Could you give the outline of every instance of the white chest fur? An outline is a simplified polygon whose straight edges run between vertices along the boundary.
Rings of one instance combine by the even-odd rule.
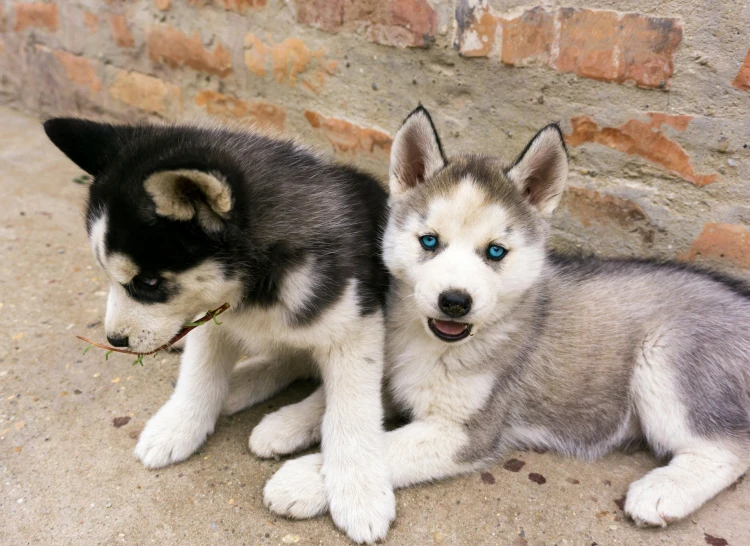
[[[394,342],[390,347],[387,372],[390,388],[395,400],[402,406],[409,409],[415,419],[440,418],[462,423],[467,420],[486,403],[493,387],[493,376],[485,370],[465,366],[461,358],[461,348],[457,347],[447,352],[441,342],[427,338],[427,334],[421,333],[410,337],[409,341],[404,341],[396,347]]]

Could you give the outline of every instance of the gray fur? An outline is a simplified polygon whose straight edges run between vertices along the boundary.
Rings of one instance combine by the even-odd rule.
[[[657,328],[669,330],[669,356],[680,386],[680,395],[689,408],[690,425],[695,433],[708,438],[724,438],[746,451],[750,446],[750,339],[750,302],[742,295],[699,273],[667,265],[621,261],[563,261],[552,255],[541,283],[512,313],[520,331],[506,342],[491,347],[496,357],[487,363],[497,376],[491,400],[466,424],[472,441],[460,458],[468,462],[497,456],[509,448],[526,447],[551,448],[589,460],[641,437],[641,430],[629,391],[632,368],[649,335]],[[541,445],[528,445],[512,433],[515,427],[540,426],[552,437]],[[655,451],[666,456],[658,438],[645,438]],[[477,333],[471,343],[481,343],[487,331]]]

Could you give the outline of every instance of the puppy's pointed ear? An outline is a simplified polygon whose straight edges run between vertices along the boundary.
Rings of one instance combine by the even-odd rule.
[[[568,157],[561,130],[557,124],[552,124],[545,127],[538,132],[511,166],[507,169],[506,174],[526,197],[530,203],[534,206],[545,216],[550,216],[558,205],[566,185],[568,173]]]
[[[420,105],[407,118],[395,136],[390,155],[389,182],[391,196],[397,196],[404,193],[420,184],[445,166],[447,161],[443,152],[440,140],[428,111]]]
[[[196,217],[200,225],[208,232],[217,232],[223,228],[223,220],[227,218],[233,204],[230,186],[221,175],[190,169],[173,170],[157,172],[149,176],[144,183],[145,190],[152,198],[156,206],[156,213],[161,216],[179,221],[188,221]]]
[[[99,175],[124,141],[132,135],[134,128],[129,126],[118,126],[110,124],[75,118],[52,118],[43,123],[43,127],[49,139],[69,158],[83,170],[95,177]]]

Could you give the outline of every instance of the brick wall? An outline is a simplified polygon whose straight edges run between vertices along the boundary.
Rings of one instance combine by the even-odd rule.
[[[288,132],[342,159],[385,174],[391,138],[403,117],[421,100],[434,113],[448,151],[477,150],[513,157],[537,128],[551,121],[561,121],[572,156],[571,186],[555,218],[555,245],[618,256],[655,256],[711,264],[750,277],[750,14],[744,2],[609,0],[568,1],[470,0],[65,0],[33,2],[0,0],[0,102],[38,115],[71,114],[117,120],[148,118],[180,119],[213,116]]]

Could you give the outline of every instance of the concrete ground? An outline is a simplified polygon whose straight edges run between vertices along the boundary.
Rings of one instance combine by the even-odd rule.
[[[219,421],[216,432],[199,452],[182,464],[155,471],[145,470],[132,454],[140,429],[170,394],[177,376],[178,355],[146,359],[144,367],[132,367],[130,357],[113,354],[107,362],[100,350],[82,354],[85,344],[75,339],[76,334],[104,340],[102,321],[108,284],[90,256],[81,216],[87,189],[72,180],[82,174],[47,141],[37,120],[0,108],[0,444],[0,544],[248,544],[347,544],[347,539],[335,529],[328,517],[300,523],[273,516],[262,504],[262,487],[282,462],[257,460],[246,449],[248,434],[264,413],[301,397],[311,386],[303,384],[253,410]],[[687,520],[663,530],[639,530],[623,516],[620,503],[630,483],[658,464],[648,453],[615,454],[589,464],[546,453],[515,452],[482,473],[397,492],[398,517],[388,537],[387,544],[607,545],[611,544],[750,545],[750,479],[731,488]]]

